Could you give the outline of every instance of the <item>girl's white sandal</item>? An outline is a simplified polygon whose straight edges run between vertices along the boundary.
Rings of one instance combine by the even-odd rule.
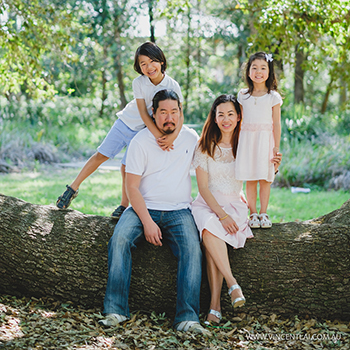
[[[259,217],[260,217],[260,224],[261,228],[270,228],[272,227],[272,223],[270,219],[269,220],[269,216],[265,213],[261,213]]]
[[[254,213],[250,215],[250,219],[248,223],[249,227],[252,228],[260,228],[261,226],[259,218],[259,215],[256,213]]]

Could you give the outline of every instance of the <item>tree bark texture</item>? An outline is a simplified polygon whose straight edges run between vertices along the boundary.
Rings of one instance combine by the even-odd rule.
[[[299,49],[297,45],[295,52],[295,60],[294,81],[294,102],[295,104],[299,104],[304,102],[304,70],[303,66],[302,66],[305,60],[305,56],[303,51]]]
[[[336,319],[350,319],[350,199],[340,209],[312,221],[275,224],[268,230],[254,230],[254,238],[248,240],[244,249],[233,250],[229,247],[229,256],[233,273],[244,292],[247,302],[242,311],[257,314],[267,314],[276,313],[287,316],[294,315]],[[113,232],[115,222],[112,218],[88,215],[72,210],[60,210],[55,207],[30,204],[19,199],[0,195],[0,293],[21,296],[47,297],[89,306],[102,306],[107,278],[107,244]],[[131,311],[165,312],[170,316],[174,316],[176,297],[176,261],[168,246],[156,247],[144,241],[133,253],[133,266],[129,302]],[[203,262],[203,278],[201,290],[201,310],[206,313],[210,296]],[[223,313],[232,312],[225,284],[222,291]]]
[[[150,41],[154,43],[156,42],[155,35],[154,17],[154,1],[152,0],[148,0],[148,12],[149,16],[150,34]]]

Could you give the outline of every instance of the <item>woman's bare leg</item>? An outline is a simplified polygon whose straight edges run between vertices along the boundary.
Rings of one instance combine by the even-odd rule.
[[[232,285],[237,284],[237,282],[232,273],[227,250],[226,242],[217,237],[212,234],[207,230],[203,230],[203,245],[205,246],[206,252],[208,252],[220,273],[222,274],[226,281],[227,286],[229,289]],[[243,296],[241,289],[235,289],[231,294],[231,299],[233,300],[237,298]]]
[[[217,268],[211,256],[207,251],[203,245],[205,253],[206,259],[206,266],[208,279],[211,295],[210,307],[208,308],[221,312],[221,305],[220,301],[222,285],[223,281],[223,276]],[[216,322],[220,321],[212,314],[208,314],[207,319],[208,321],[212,321]]]

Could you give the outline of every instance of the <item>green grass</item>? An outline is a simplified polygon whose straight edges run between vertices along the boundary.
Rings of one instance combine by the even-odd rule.
[[[66,184],[70,184],[78,173],[80,169],[48,167],[41,167],[40,171],[32,172],[15,173],[4,175],[0,175],[0,193],[10,196],[16,197],[35,204],[48,205],[55,205],[58,196],[64,192]],[[82,183],[78,197],[72,203],[70,208],[89,214],[109,216],[120,203],[121,197],[121,177],[120,172],[114,171],[98,170]]]
[[[55,205],[57,198],[65,189],[65,184],[70,184],[78,173],[79,169],[39,166],[35,172],[28,172],[0,175],[0,194],[16,197],[35,204],[48,205]],[[344,191],[323,191],[311,190],[309,194],[299,193],[292,194],[289,188],[272,188],[268,212],[273,222],[303,221],[318,217],[339,208],[349,197],[349,193]],[[109,216],[120,203],[121,197],[121,176],[119,171],[98,170],[82,183],[80,190],[80,194],[72,203],[70,208],[89,214]],[[192,198],[196,196],[198,191],[195,178],[192,178]]]
[[[340,208],[343,203],[350,199],[349,193],[345,191],[329,191],[313,190],[309,193],[295,193],[293,194],[289,188],[272,188],[270,198],[268,211],[273,222],[284,222],[309,220],[323,215]]]

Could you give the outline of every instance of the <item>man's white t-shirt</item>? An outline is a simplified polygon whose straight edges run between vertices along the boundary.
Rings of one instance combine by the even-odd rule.
[[[117,117],[123,121],[130,129],[137,131],[143,129],[145,125],[141,117],[137,106],[136,99],[144,99],[149,115],[152,115],[152,101],[154,96],[157,92],[161,90],[166,89],[172,90],[176,92],[182,104],[183,98],[179,84],[175,80],[164,74],[164,78],[158,85],[154,85],[148,77],[144,75],[142,75],[137,78],[133,80],[132,86],[134,94],[134,99],[127,104],[123,110],[117,113]]]
[[[191,194],[191,185],[190,168],[192,161],[195,147],[199,138],[195,130],[183,126],[178,136],[174,142],[174,149],[170,151],[164,151],[160,148],[151,132],[147,129],[140,131],[132,140],[129,146],[126,162],[126,172],[141,176],[140,186],[139,189],[145,201],[147,208],[153,210],[169,211],[189,208],[192,201]]]

